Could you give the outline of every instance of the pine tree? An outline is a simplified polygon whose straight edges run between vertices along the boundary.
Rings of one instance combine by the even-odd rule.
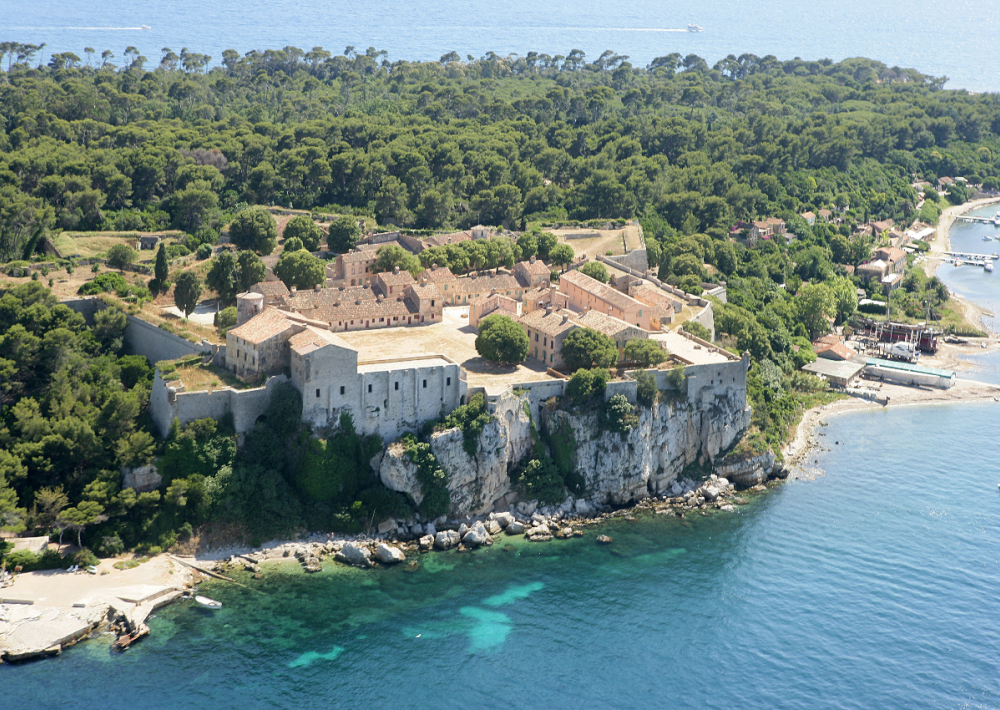
[[[159,245],[156,257],[154,269],[154,276],[160,283],[164,283],[168,279],[169,271],[166,252],[162,241]]]

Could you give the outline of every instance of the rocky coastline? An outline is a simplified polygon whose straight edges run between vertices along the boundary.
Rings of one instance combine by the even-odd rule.
[[[569,497],[560,506],[539,506],[536,501],[524,501],[505,511],[459,518],[444,516],[425,524],[406,520],[393,533],[348,535],[312,534],[300,540],[272,543],[255,550],[241,550],[218,558],[210,568],[221,575],[240,569],[260,578],[262,565],[269,563],[296,561],[307,574],[323,571],[323,561],[330,560],[348,566],[366,569],[386,568],[405,562],[412,564],[423,554],[451,551],[466,552],[493,545],[500,537],[521,537],[527,542],[542,543],[553,540],[583,537],[585,528],[598,528],[608,521],[645,512],[682,518],[688,515],[708,515],[711,511],[730,512],[750,501],[746,494],[766,491],[766,481],[787,478],[787,471],[781,466],[772,466],[755,484],[745,488],[714,474],[703,480],[683,479],[674,483],[666,494],[648,498],[626,507],[601,506],[596,508],[586,500]],[[611,537],[598,534],[595,540],[602,544],[612,543]]]

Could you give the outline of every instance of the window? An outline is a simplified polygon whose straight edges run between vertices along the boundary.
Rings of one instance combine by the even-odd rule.
[[[431,307],[434,307],[435,305],[435,300],[432,299],[431,302]]]
[[[427,388],[427,381],[425,378],[422,382],[422,386],[423,388]]]
[[[345,388],[344,386],[340,386],[339,391],[340,389],[340,395],[344,395],[345,393]]]
[[[394,390],[397,391],[399,390],[399,384],[400,383],[396,382],[394,384]]]
[[[538,333],[535,333],[535,342],[537,342],[539,341],[539,337]]]
[[[367,389],[368,393],[371,393],[372,391],[372,385],[370,384],[368,384]]]
[[[643,313],[641,309],[638,312],[638,317],[642,317],[642,313]]]
[[[543,338],[543,347],[546,347],[548,344],[547,338]]]
[[[450,386],[451,384],[451,377],[447,377],[446,380],[446,386]],[[734,380],[735,382],[735,377]]]
[[[316,398],[320,398],[321,394],[321,390],[320,389],[316,389]]]

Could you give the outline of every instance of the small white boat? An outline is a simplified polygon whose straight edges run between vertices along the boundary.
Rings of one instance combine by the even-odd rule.
[[[986,260],[983,265],[984,265],[984,270],[987,272],[993,272],[994,270],[994,265],[992,261]]]
[[[690,23],[687,28],[689,32],[702,32],[703,28],[696,24]],[[1000,215],[1000,213],[997,214]]]
[[[141,25],[140,28],[142,30],[150,30],[151,28],[150,26],[146,25]]]
[[[222,608],[222,603],[203,596],[195,596],[194,598],[197,604],[203,607],[208,609],[217,610]]]

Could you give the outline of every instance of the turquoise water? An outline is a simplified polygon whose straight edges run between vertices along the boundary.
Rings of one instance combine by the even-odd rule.
[[[0,15],[0,39],[34,43],[47,42],[46,52],[72,51],[83,57],[83,48],[110,49],[120,58],[126,46],[133,45],[156,64],[163,46],[207,53],[219,60],[223,49],[232,48],[242,52],[294,45],[307,50],[317,44],[338,53],[349,44],[363,51],[370,46],[390,51],[389,59],[435,60],[451,50],[480,57],[490,50],[502,55],[532,51],[565,55],[573,48],[583,49],[592,60],[608,48],[629,56],[635,65],[645,65],[653,58],[673,52],[698,54],[712,63],[731,53],[773,54],[779,58],[834,59],[863,56],[953,79],[948,86],[979,91],[1000,89],[1000,67],[994,59],[1000,20],[996,2],[964,0],[944,4],[930,0],[882,0],[878,2],[706,0],[696,3],[673,0],[621,0],[612,3],[595,0],[509,0],[503,3],[454,0],[395,2],[388,0],[308,2],[304,0],[153,0],[127,4],[111,0],[35,0],[4,3]],[[686,28],[689,22],[705,27],[702,33],[664,31]]]
[[[814,455],[824,473],[813,481],[788,483],[754,499],[737,513],[669,520],[664,516],[617,522],[606,529],[616,540],[609,548],[595,545],[593,529],[582,539],[544,544],[510,543],[473,553],[420,555],[418,570],[357,571],[335,568],[308,577],[292,566],[242,588],[219,583],[205,587],[225,608],[214,614],[184,603],[163,609],[151,622],[153,634],[125,654],[112,653],[108,641],[90,641],[48,661],[0,669],[0,708],[452,708],[490,705],[509,708],[1000,708],[1000,600],[997,595],[1000,497],[994,451],[996,403],[943,407],[916,407],[841,416],[822,429],[829,450]]]
[[[993,314],[984,318],[984,326],[994,332],[1000,332],[1000,282],[1000,271],[988,272],[979,267],[969,266],[956,267],[949,264],[944,264],[939,267],[937,274],[951,290],[982,306]],[[1000,237],[1000,229],[992,224],[972,223],[956,221],[950,229],[951,250],[957,251],[992,254],[1000,251],[1000,241],[984,241],[983,236]],[[1000,202],[967,212],[968,215],[987,217],[994,217],[1000,209]]]

